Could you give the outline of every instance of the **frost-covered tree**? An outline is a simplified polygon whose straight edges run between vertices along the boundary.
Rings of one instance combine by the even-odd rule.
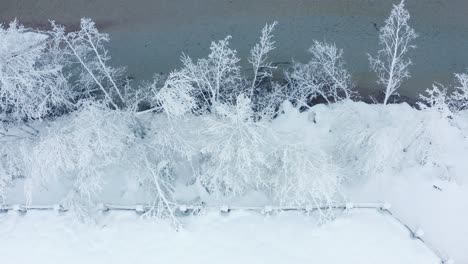
[[[325,206],[335,204],[341,197],[339,190],[344,177],[340,174],[339,169],[325,153],[306,145],[286,144],[282,143],[272,156],[272,170],[270,175],[273,175],[272,180],[272,191],[274,199],[281,205],[294,206]]]
[[[84,98],[95,97],[99,95],[114,108],[118,108],[125,105],[126,101],[122,92],[122,88],[117,84],[116,79],[122,75],[122,69],[109,66],[109,61],[111,58],[105,46],[109,39],[109,35],[98,31],[95,24],[91,19],[83,18],[80,24],[80,30],[66,33],[64,27],[56,24],[53,20],[51,23],[53,28],[52,34],[54,38],[64,43],[66,48],[63,49],[64,56],[67,60],[67,63],[71,63],[79,69],[75,88],[78,98]]]
[[[19,178],[25,178],[30,203],[39,187],[46,187],[56,180],[69,187],[63,203],[81,218],[87,218],[97,203],[101,202],[99,195],[107,180],[119,173],[134,177],[136,190],[143,192],[149,204],[143,208],[146,216],[170,219],[175,225],[179,226],[175,213],[178,206],[175,186],[183,183],[194,184],[218,201],[253,190],[264,191],[277,204],[287,206],[328,206],[341,198],[339,188],[344,177],[333,154],[327,152],[330,146],[323,147],[304,134],[282,133],[274,118],[281,103],[287,98],[305,106],[314,98],[322,97],[330,103],[351,98],[354,92],[350,74],[345,68],[342,50],[329,43],[315,42],[310,50],[312,60],[305,64],[295,64],[287,76],[290,83],[286,86],[272,82],[274,65],[267,58],[275,46],[272,33],[277,23],[268,24],[263,28],[259,43],[252,48],[248,61],[253,67],[253,79],[242,76],[236,51],[229,47],[230,37],[211,43],[209,56],[195,61],[184,54],[181,59],[183,66],[163,78],[157,77],[130,96],[122,84],[116,81],[122,72],[109,66],[110,57],[105,47],[109,37],[99,32],[91,20],[83,18],[79,31],[67,33],[64,28],[52,22],[53,30],[42,34],[23,56],[38,53],[24,69],[39,72],[25,76],[31,79],[41,77],[47,67],[57,65],[56,75],[46,75],[54,80],[43,85],[50,90],[45,92],[31,84],[21,82],[8,88],[26,87],[30,94],[39,90],[38,98],[65,98],[64,102],[55,99],[47,103],[50,110],[69,105],[73,111],[35,127],[33,120],[55,112],[44,111],[36,116],[21,113],[21,119],[29,120],[21,126],[0,126],[0,200],[6,188]],[[371,165],[379,168],[400,163],[388,161],[399,149],[387,127],[381,128],[375,133],[360,120],[362,116],[355,114],[354,119],[333,128],[339,131],[337,145],[349,152],[343,159],[363,169],[364,174]],[[35,113],[38,108],[27,108],[39,99],[14,106],[26,113]],[[0,57],[0,66],[10,71],[0,76],[9,78],[16,75]],[[362,162],[349,161],[348,157],[363,154]],[[0,49],[0,54],[9,54],[16,46],[9,49]],[[2,109],[2,118],[15,112]],[[148,104],[145,109],[137,105],[143,101]],[[339,117],[352,113],[346,109]],[[348,127],[354,128],[351,133],[346,133]],[[179,172],[184,165],[188,171]],[[25,67],[19,61],[16,67]]]
[[[329,103],[332,101],[335,102],[345,99],[350,99],[354,93],[351,76],[345,68],[345,63],[343,59],[343,50],[337,48],[335,44],[331,44],[323,42],[315,41],[309,51],[312,56],[311,60],[306,64],[298,63],[293,63],[292,69],[286,73],[286,78],[288,82],[287,94],[290,98],[301,106],[307,106],[309,101],[317,97],[321,97]]]
[[[322,88],[317,78],[316,70],[314,66],[310,64],[293,63],[293,65],[290,71],[286,73],[287,87],[286,85],[285,93],[289,100],[290,100],[296,104],[300,107],[308,107],[311,100],[319,96],[323,98],[328,101],[328,97],[326,93]]]
[[[201,113],[210,112],[215,105],[221,103],[234,104],[239,94],[244,94],[250,98],[254,111],[263,110],[270,101],[272,91],[265,89],[259,90],[262,82],[272,76],[271,70],[275,68],[268,60],[268,54],[275,48],[272,33],[278,22],[274,22],[264,26],[259,42],[252,49],[248,60],[253,69],[253,76],[252,80],[242,77],[236,50],[229,48],[230,35],[217,42],[212,42],[210,47],[211,51],[207,58],[199,59],[195,62],[187,55],[181,56],[182,68],[171,73],[162,88],[153,87],[154,99],[156,106],[148,111],[164,108],[165,111],[179,109],[184,113],[188,110]]]
[[[464,110],[468,108],[468,74],[462,73],[460,74],[455,74],[455,77],[457,82],[457,86],[455,86],[455,90],[451,96],[451,103],[453,107],[457,110]]]
[[[315,64],[322,76],[321,80],[323,84],[328,90],[329,95],[333,100],[335,102],[345,99],[350,99],[354,93],[351,76],[345,67],[345,63],[343,57],[343,50],[337,48],[335,44],[330,44],[328,43],[315,41],[313,46],[308,50],[312,55],[311,63]]]
[[[212,105],[223,102],[233,101],[238,93],[242,78],[240,72],[239,59],[235,50],[229,48],[230,35],[224,39],[217,42],[212,42],[210,48],[211,51],[207,58],[199,59],[195,64],[190,57],[183,55],[181,59],[183,64],[183,68],[177,71],[173,72],[169,81],[175,83],[179,83],[190,84],[193,88],[193,97],[197,100],[199,111],[204,111],[210,109]]]
[[[342,201],[342,195],[340,189],[341,184],[344,179],[344,174],[338,164],[333,158],[324,148],[320,139],[314,141],[310,136],[310,130],[294,129],[285,129],[284,127],[280,129],[273,129],[274,136],[270,143],[273,147],[268,153],[268,169],[264,176],[267,188],[266,189],[276,203],[283,206],[326,207]],[[281,106],[282,112],[285,116],[273,121],[282,123],[285,117],[288,121],[293,116],[299,113],[298,109],[293,107],[291,103],[286,101]],[[332,216],[331,210],[320,210],[320,216],[325,220],[327,216]]]
[[[195,88],[191,82],[191,80],[186,76],[187,72],[183,71],[177,71],[170,73],[162,88],[159,89],[156,85],[158,83],[153,83],[151,89],[154,94],[154,100],[161,110],[162,110],[170,117],[179,117],[191,112],[199,107],[197,104]]]
[[[378,51],[376,58],[368,55],[370,63],[371,69],[376,72],[378,79],[378,84],[384,85],[385,93],[384,104],[388,103],[390,97],[396,93],[402,82],[410,77],[410,73],[408,69],[412,62],[408,57],[408,52],[416,47],[412,42],[416,39],[417,35],[414,30],[408,23],[410,18],[410,14],[405,8],[405,2],[403,0],[398,4],[393,6],[390,16],[385,21],[385,25],[380,30],[379,39],[379,43],[382,49]]]
[[[213,196],[219,198],[226,196],[243,194],[249,188],[254,188],[258,185],[262,185],[261,176],[267,166],[267,158],[265,154],[268,148],[268,129],[260,122],[253,121],[253,112],[250,99],[244,95],[239,95],[236,100],[236,104],[218,104],[215,109],[216,115],[205,116],[205,128],[200,131],[204,139],[203,147],[201,148],[202,160],[200,171],[197,179],[209,192]]]
[[[62,72],[62,66],[55,59],[52,45],[54,40],[46,34],[38,33],[21,25],[15,19],[7,28],[0,24],[0,119],[7,122],[16,121],[25,121],[33,119],[40,119],[50,115],[59,114],[62,109],[67,108],[71,106],[71,95],[67,81]]]
[[[6,192],[9,187],[13,186],[16,180],[26,178],[25,169],[28,164],[29,160],[27,158],[31,150],[31,143],[29,140],[25,140],[19,135],[15,135],[15,139],[11,139],[4,141],[2,140],[0,143],[0,205],[7,202]]]
[[[270,63],[272,62],[268,62],[268,53],[275,49],[275,42],[272,33],[275,27],[279,23],[275,21],[271,24],[266,24],[262,30],[259,42],[254,46],[250,52],[250,56],[248,60],[253,68],[253,76],[250,87],[249,92],[249,97],[253,98],[255,93],[260,93],[257,89],[264,79],[272,77],[271,70],[275,69],[277,68]]]
[[[242,154],[255,156],[256,152],[250,144],[260,139],[260,135],[254,133],[255,137],[248,133],[255,130],[251,100],[244,95],[236,96],[244,91],[246,86],[240,73],[239,61],[235,51],[229,48],[229,36],[223,40],[211,44],[211,52],[207,59],[199,59],[195,64],[189,56],[182,56],[183,67],[178,70],[171,72],[160,88],[156,81],[150,85],[154,96],[153,100],[155,105],[150,111],[159,110],[168,118],[164,123],[165,131],[158,134],[153,141],[157,149],[165,149],[179,157],[189,157],[193,155],[192,150],[196,144],[202,156],[196,180],[208,190],[215,197],[239,193],[246,188],[241,179],[244,175],[247,181],[247,169],[241,170],[255,161],[250,161],[251,156],[246,156],[243,162],[235,162],[243,158],[238,153],[250,147],[251,152]],[[204,115],[196,118],[190,114],[196,112]],[[151,171],[157,172],[168,171],[156,169],[156,164]],[[186,121],[192,122],[190,126],[185,125]],[[186,142],[189,137],[191,142]]]
[[[36,145],[28,156],[29,161],[26,172],[29,183],[28,192],[31,201],[34,191],[42,186],[55,180],[63,180],[67,179],[72,183],[72,187],[64,201],[66,206],[70,207],[76,213],[79,218],[86,218],[88,213],[97,202],[96,198],[102,189],[103,181],[103,170],[108,166],[117,163],[133,141],[135,136],[130,126],[131,122],[129,113],[117,111],[112,111],[103,105],[92,102],[83,102],[79,110],[71,115],[66,122],[54,122],[51,127],[46,130]]]
[[[160,102],[156,98],[158,93],[164,85],[170,74],[165,74],[159,73],[153,75],[153,79],[149,81],[143,81],[138,85],[131,88],[131,93],[127,93],[127,101],[128,109],[135,112],[139,115],[146,113],[160,110]]]
[[[433,84],[431,89],[426,89],[426,95],[419,94],[419,96],[422,102],[419,103],[420,108],[424,110],[429,109],[434,110],[440,113],[442,118],[453,118],[453,113],[450,108],[450,99],[447,93],[447,88],[439,84]]]
[[[168,145],[160,145],[151,143],[147,144],[140,142],[130,153],[126,153],[126,159],[133,162],[132,170],[136,172],[136,176],[143,192],[146,192],[149,199],[149,206],[143,216],[151,218],[169,219],[174,226],[177,228],[181,225],[174,214],[178,207],[174,194],[175,190],[175,183],[176,177],[175,170],[177,155]]]
[[[457,95],[457,91],[450,95],[447,92],[447,88],[440,84],[434,84],[431,89],[426,89],[426,95],[420,95],[421,103],[419,104],[424,115],[421,124],[422,129],[414,138],[407,150],[415,152],[421,164],[432,167],[438,170],[441,178],[448,180],[452,178],[457,167],[449,153],[462,152],[466,149],[463,132],[459,126],[458,106],[457,101],[453,101],[453,97]]]
[[[431,89],[427,89],[425,95],[420,95],[421,102],[419,102],[419,106],[423,109],[429,109],[436,110],[441,113],[444,118],[454,118],[454,113],[458,112],[458,111],[467,109],[468,105],[468,74],[460,73],[462,74],[455,74],[455,78],[456,84],[451,94],[448,93],[448,89],[441,84],[435,83]]]
[[[285,92],[284,86],[273,80],[273,71],[278,67],[268,60],[269,53],[275,49],[275,42],[273,39],[274,35],[272,33],[278,23],[276,21],[270,24],[266,24],[262,30],[259,42],[251,49],[248,61],[252,66],[253,72],[253,76],[249,86],[246,90],[245,94],[251,99],[252,106],[257,120],[264,119],[268,120],[274,117],[278,108],[283,101],[287,99]]]

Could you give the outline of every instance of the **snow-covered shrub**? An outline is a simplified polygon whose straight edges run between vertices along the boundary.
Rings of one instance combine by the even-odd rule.
[[[457,87],[455,92],[451,95],[447,95],[447,89],[439,84],[434,84],[432,88],[426,90],[427,96],[420,94],[421,103],[419,104],[423,112],[422,128],[420,132],[408,148],[410,152],[414,148],[419,152],[418,156],[422,164],[435,167],[439,169],[441,179],[451,180],[456,173],[457,165],[453,158],[453,153],[462,153],[466,147],[466,141],[458,125],[457,112],[463,103],[462,87]],[[463,87],[462,80],[459,81]]]
[[[405,162],[412,162],[405,159],[405,149],[413,137],[417,134],[421,124],[413,115],[403,113],[413,113],[413,109],[407,105],[399,105],[390,109],[385,109],[377,106],[360,103],[349,102],[348,103],[332,106],[327,109],[327,116],[334,119],[330,121],[330,136],[334,138],[334,143],[331,152],[335,161],[342,169],[349,179],[353,180],[364,177],[378,177],[382,175],[397,172],[404,166]]]
[[[328,92],[330,97],[336,102],[345,99],[350,99],[354,93],[351,76],[345,67],[345,63],[343,59],[343,50],[338,48],[333,44],[315,41],[309,51],[312,55],[311,63],[315,64],[321,76],[320,79],[329,90]]]
[[[279,205],[300,206],[328,206],[332,205],[341,199],[340,187],[343,180],[343,176],[338,168],[334,163],[330,156],[315,146],[304,144],[284,144],[279,143],[278,149],[272,154],[270,162],[272,167],[270,173],[272,180],[270,190],[274,199]]]
[[[184,55],[180,58],[183,65],[181,69],[174,71],[170,74],[164,86],[158,93],[156,100],[167,111],[170,107],[173,111],[178,99],[183,113],[189,110],[201,113],[208,112],[217,104],[222,103],[235,104],[236,99],[240,94],[244,94],[251,100],[254,111],[260,111],[268,107],[268,103],[273,101],[271,97],[272,92],[266,89],[264,82],[271,79],[272,75],[271,70],[277,68],[268,61],[268,54],[275,49],[272,33],[278,22],[274,22],[271,24],[266,24],[262,30],[259,42],[252,48],[248,60],[253,69],[253,78],[250,80],[241,75],[240,60],[237,56],[237,51],[229,47],[229,43],[231,36],[217,42],[212,42],[210,46],[210,53],[207,58],[198,59],[195,63],[189,56]]]
[[[468,74],[455,74],[456,82],[457,83],[452,93],[448,93],[448,89],[441,84],[437,83],[433,84],[431,89],[427,89],[424,94],[419,94],[420,102],[417,103],[422,110],[436,116],[446,121],[453,126],[457,127],[457,114],[461,111],[465,110],[468,104]]]
[[[442,119],[437,115],[429,115],[424,121],[420,134],[416,135],[416,136],[408,149],[409,156],[419,162],[420,165],[429,168],[433,171],[437,172],[440,178],[444,180],[453,180],[463,175],[467,168],[460,167],[465,164],[460,164],[453,156],[463,155],[463,154],[467,146],[459,129],[458,129],[447,122],[447,120]]]
[[[171,161],[166,159],[167,160],[161,160],[155,164],[152,164],[146,161],[148,169],[152,177],[143,182],[147,188],[150,188],[150,192],[154,193],[156,198],[153,199],[152,205],[150,209],[147,213],[150,216],[155,216],[161,218],[170,218],[175,225],[179,225],[178,221],[174,215],[177,205],[174,196],[174,187],[173,182],[175,181],[174,177],[173,168],[171,165]]]
[[[132,126],[138,136],[132,147],[124,153],[121,159],[122,166],[131,168],[131,175],[139,182],[140,192],[144,193],[146,198],[149,202],[149,206],[144,214],[145,217],[152,218],[162,218],[169,219],[174,226],[178,228],[180,224],[174,215],[178,207],[175,195],[175,184],[177,180],[181,180],[182,176],[177,173],[177,169],[185,165],[191,165],[191,159],[198,154],[195,147],[197,139],[198,125],[196,118],[186,113],[186,116],[177,114],[173,112],[169,108],[157,115],[138,113],[132,116],[133,122]],[[192,171],[190,182],[193,182],[194,177]],[[159,103],[164,104],[165,100]],[[158,100],[163,98],[158,97]]]
[[[287,88],[285,93],[289,100],[301,107],[303,106],[307,107],[312,99],[318,97],[327,98],[325,91],[323,91],[318,83],[316,76],[315,69],[312,65],[308,64],[294,63],[290,71],[291,72],[286,72],[286,78],[288,83]]]
[[[455,86],[455,90],[451,96],[451,103],[454,108],[459,111],[464,110],[468,108],[468,74],[463,73],[461,74],[455,74],[455,77],[457,82],[457,86]]]
[[[236,97],[240,89],[241,81],[240,66],[238,65],[239,59],[237,56],[237,52],[229,47],[229,41],[232,37],[228,35],[225,39],[217,42],[212,42],[210,48],[211,52],[207,58],[200,59],[194,63],[190,57],[183,55],[181,59],[183,64],[183,68],[172,73],[168,81],[175,83],[186,85],[190,84],[193,88],[193,96],[197,103],[199,110],[202,112],[210,109],[213,104],[224,102],[232,102]]]
[[[387,104],[390,97],[396,94],[397,89],[400,87],[402,82],[411,76],[408,69],[412,62],[407,56],[409,51],[417,47],[411,44],[417,37],[416,31],[407,24],[410,18],[410,14],[405,8],[404,0],[397,5],[393,5],[390,15],[385,21],[385,25],[380,30],[379,39],[379,43],[382,48],[378,52],[375,58],[368,54],[371,69],[376,72],[378,79],[378,84],[384,85],[385,93],[384,104]]]
[[[253,113],[250,99],[243,95],[239,95],[236,100],[236,104],[217,104],[214,110],[216,115],[208,115],[204,118],[205,122],[205,127],[201,132],[203,139],[203,145],[201,149],[202,158],[200,171],[198,177],[199,182],[215,197],[222,198],[223,196],[238,195],[243,193],[250,188],[255,188],[262,185],[262,176],[265,169],[269,166],[267,162],[267,152],[269,147],[268,130],[262,122],[255,122],[253,119]]]
[[[101,105],[89,102],[82,105],[81,110],[74,113],[66,120],[54,122],[30,153],[30,163],[27,169],[31,195],[32,196],[34,189],[51,181],[67,179],[73,183],[68,196],[65,200],[66,205],[72,208],[80,218],[85,216],[101,190],[102,186],[102,170],[106,167],[118,162],[124,152],[128,150],[129,145],[134,139],[134,134],[130,126],[129,113],[111,110]]]
[[[7,121],[19,121],[35,119],[40,119],[50,115],[58,114],[62,108],[66,108],[70,106],[71,96],[66,79],[63,74],[61,65],[57,63],[51,49],[52,41],[48,35],[34,32],[30,29],[22,26],[15,20],[6,28],[0,24],[0,119]]]
[[[321,220],[325,220],[333,216],[332,210],[327,210],[328,207],[343,201],[343,197],[340,187],[344,179],[345,175],[329,151],[329,144],[335,144],[334,140],[328,141],[326,137],[322,137],[325,128],[320,127],[330,121],[319,119],[320,124],[314,119],[309,117],[311,113],[302,113],[289,102],[285,101],[280,108],[279,117],[266,124],[270,130],[271,135],[268,139],[266,151],[267,161],[262,181],[263,185],[260,190],[264,191],[271,199],[272,203],[281,206],[319,207]]]
[[[28,166],[30,165],[32,148],[39,138],[40,132],[38,126],[34,123],[42,123],[41,121],[29,122],[13,122],[15,123],[5,122],[0,123],[0,204],[5,202],[6,200],[5,194],[8,188],[14,185],[16,180],[25,179],[28,177]]]
[[[130,153],[134,153],[133,156],[127,154],[124,158],[133,162],[132,170],[136,172],[135,176],[143,189],[140,191],[145,191],[149,199],[149,207],[143,216],[150,218],[162,218],[169,219],[177,229],[180,224],[174,215],[177,208],[177,204],[174,195],[175,190],[174,183],[176,179],[175,169],[177,156],[172,149],[168,146],[140,142]]]
[[[156,98],[158,93],[164,85],[164,84],[171,74],[164,74],[160,73],[158,74],[154,74],[152,80],[148,81],[143,81],[137,86],[131,88],[131,93],[126,93],[126,99],[129,110],[136,112],[138,112],[138,116],[139,115],[150,112],[157,112],[161,110],[161,101]]]
[[[155,95],[154,100],[164,113],[168,115],[169,118],[176,117],[180,117],[197,109],[198,105],[197,106],[196,94],[195,89],[190,81],[186,76],[184,71],[176,71],[171,73],[165,82],[163,87],[159,90],[153,85],[152,91],[153,91]]]
[[[30,145],[31,141],[27,139],[20,139],[19,137],[14,139],[10,140],[1,141],[0,146],[0,205],[6,202],[7,198],[5,195],[8,188],[12,186],[15,180],[19,179],[23,179],[26,177],[25,172],[25,168],[29,161],[27,158],[31,150],[31,146]]]
[[[427,89],[426,92],[427,96],[425,95],[419,95],[421,102],[417,103],[422,110],[426,110],[430,109],[440,114],[442,118],[449,119],[453,119],[453,114],[450,108],[450,99],[447,93],[447,88],[439,84],[433,84],[432,89]]]
[[[141,127],[137,133],[138,137],[130,149],[125,152],[120,162],[124,168],[130,168],[129,174],[139,182],[138,192],[144,194],[145,200],[149,203],[143,216],[150,218],[161,218],[168,219],[177,228],[181,225],[174,214],[179,208],[178,200],[176,200],[175,187],[177,183],[191,185],[196,181],[196,169],[201,142],[205,143],[200,131],[205,127],[204,116],[196,116],[189,113],[172,112],[170,107],[165,109],[160,105],[150,111],[133,115],[134,123],[133,127]],[[158,104],[168,103],[163,98],[157,95],[156,100],[161,100]],[[164,109],[156,115],[149,113],[160,108]],[[189,171],[184,173],[179,172],[184,167]],[[175,104],[180,103],[177,98],[173,98]]]
[[[336,48],[335,44],[324,43],[316,41],[309,50],[312,56],[311,60],[306,64],[298,63],[294,63],[291,70],[286,73],[286,78],[288,82],[287,96],[293,101],[302,106],[307,106],[310,100],[319,97],[325,99],[328,103],[340,101],[344,99],[350,99],[354,93],[351,76],[345,68],[345,64],[343,58],[343,50]]]
[[[457,117],[449,108],[444,88],[439,86],[434,86],[425,98],[425,104],[420,112],[406,104],[392,105],[386,107],[353,102],[330,106],[320,114],[333,119],[329,121],[329,132],[333,140],[330,151],[335,164],[340,167],[348,179],[355,181],[359,179],[380,178],[384,176],[400,175],[403,171],[415,168],[423,168],[438,172],[443,179],[450,179],[462,172],[462,166],[453,158],[456,152],[460,156],[467,148],[467,142],[457,124]]]
[[[52,21],[53,31],[49,33],[60,43],[64,43],[64,47],[62,50],[64,60],[63,63],[70,67],[70,70],[73,74],[76,81],[74,89],[77,99],[90,98],[96,98],[100,100],[104,100],[116,109],[122,106],[125,106],[126,102],[122,91],[124,87],[117,84],[116,79],[122,76],[123,69],[109,66],[109,61],[111,58],[105,46],[109,39],[109,35],[98,31],[95,24],[91,19],[83,18],[80,24],[80,30],[66,33],[64,27],[59,25]]]
[[[252,49],[249,61],[253,65],[254,76],[251,82],[241,76],[236,52],[228,47],[230,37],[211,44],[211,53],[207,59],[200,59],[195,63],[187,55],[182,57],[183,68],[171,73],[160,89],[152,83],[155,107],[150,110],[160,110],[167,118],[167,125],[163,125],[165,131],[170,131],[170,136],[159,135],[153,139],[158,148],[177,149],[177,156],[188,158],[199,150],[200,157],[192,161],[196,171],[196,181],[211,195],[216,199],[239,195],[253,189],[269,191],[279,203],[299,205],[330,203],[336,196],[341,178],[326,156],[320,150],[308,151],[315,147],[298,144],[297,146],[287,145],[278,140],[269,123],[278,107],[287,98],[283,86],[272,84],[271,91],[260,84],[271,77],[272,64],[267,61],[267,54],[275,48],[272,33],[276,23],[264,27],[258,44]],[[333,45],[316,42],[311,51],[313,58],[308,65],[314,68],[312,75],[316,74],[326,98],[332,98],[336,101],[352,97],[352,86],[350,76],[344,68],[342,56],[343,52]],[[173,165],[163,160],[165,172],[169,172]],[[319,185],[324,187],[324,193],[318,191]],[[192,113],[203,114],[198,117]],[[190,138],[191,143],[183,140]],[[301,173],[314,174],[305,176]],[[285,188],[290,191],[284,192]]]

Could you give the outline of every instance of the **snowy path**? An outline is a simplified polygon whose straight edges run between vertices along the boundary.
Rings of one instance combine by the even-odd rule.
[[[201,216],[181,218],[185,227],[182,231],[176,232],[165,223],[142,220],[133,212],[112,212],[105,215],[95,227],[74,223],[68,215],[58,216],[52,212],[32,211],[23,216],[13,211],[0,216],[0,263],[33,263],[37,264],[72,263],[133,263],[261,263],[308,263],[393,263],[439,263],[438,258],[418,241],[410,239],[409,232],[386,215],[374,210],[354,210],[349,214],[340,215],[338,219],[320,227],[316,226],[314,218],[305,216],[296,212],[284,213],[268,217],[252,212],[232,212],[228,215],[211,212]]]

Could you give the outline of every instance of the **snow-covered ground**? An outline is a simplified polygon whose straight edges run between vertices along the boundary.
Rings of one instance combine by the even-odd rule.
[[[14,212],[0,215],[0,259],[6,259],[8,263],[24,264],[28,263],[45,264],[80,263],[125,263],[201,263],[205,264],[218,263],[295,263],[350,263],[411,264],[422,263],[426,264],[439,263],[439,259],[419,241],[410,238],[408,231],[384,213],[372,209],[366,210],[355,209],[349,213],[342,214],[333,222],[318,226],[314,217],[294,212],[267,216],[252,212],[232,212],[226,215],[221,215],[217,212],[207,212],[202,215],[183,217],[184,229],[177,232],[165,222],[146,221],[133,212],[111,212],[99,218],[97,225],[88,226],[76,223],[66,215],[58,216],[53,212],[28,212],[25,216]]]
[[[346,179],[340,188],[345,201],[360,202],[380,202],[387,201],[392,204],[392,209],[402,220],[413,228],[422,228],[425,233],[425,238],[439,250],[461,263],[468,263],[468,195],[466,171],[466,138],[467,120],[465,111],[457,116],[457,127],[448,124],[435,113],[415,110],[404,104],[383,106],[352,102],[346,102],[330,106],[316,105],[306,112],[300,113],[289,105],[283,105],[283,112],[272,124],[273,129],[332,155],[335,163],[343,169]],[[107,167],[102,175],[102,192],[95,194],[98,202],[133,205],[150,203],[137,178],[131,175],[139,173],[127,167],[125,161]],[[200,203],[220,205],[224,204],[250,206],[261,206],[273,204],[272,198],[260,190],[247,192],[242,195],[221,201],[210,196],[192,180],[190,168],[180,167],[177,173],[179,178],[176,183],[175,198],[179,203]],[[260,227],[260,222],[276,221],[276,217],[266,219],[253,215],[242,215],[242,217],[213,217],[199,216],[182,220],[189,223],[181,233],[191,237],[202,237],[202,233],[234,219],[235,225],[225,229],[236,230],[235,234],[250,233],[251,228],[262,230],[272,226]],[[18,220],[16,231],[31,235],[27,240],[33,240],[31,228],[42,230],[52,229],[51,233],[52,238],[60,240],[54,228],[71,225],[69,218],[55,218],[47,215],[28,214]],[[105,219],[102,225],[121,230],[136,229],[135,234],[146,228],[154,228],[154,234],[161,234],[160,229],[164,229],[164,239],[175,242],[182,234],[166,230],[163,224],[150,224],[146,222],[134,222],[134,216],[111,215]],[[56,204],[61,202],[70,190],[70,178],[59,178],[55,181],[49,181],[46,188],[37,188],[32,195],[32,204]],[[337,222],[328,223],[325,228],[312,225],[298,227],[297,233],[306,232],[318,233],[325,237],[330,228],[346,223],[351,229],[369,226],[368,221],[359,216],[347,217],[340,216]],[[359,246],[372,236],[382,232],[378,239],[385,241],[392,238],[392,231],[385,226],[389,221],[381,217],[372,219],[372,227],[380,231],[361,231],[354,233],[354,241],[347,246]],[[305,250],[326,243],[340,243],[340,236],[330,231],[329,238],[314,239],[313,235],[304,242],[304,257],[325,254],[325,249],[311,252]],[[17,180],[15,185],[10,187],[6,194],[6,204],[24,204],[28,200],[21,180]],[[308,221],[301,217],[292,217],[292,222],[277,220],[271,232],[290,228],[293,222]],[[85,227],[74,224],[72,230],[83,232],[81,239],[85,240],[107,231],[87,231]],[[392,259],[379,250],[380,246],[370,242],[368,251],[380,257],[378,263],[382,263],[383,259]],[[259,232],[270,243],[276,243],[275,248],[282,248],[301,241],[291,242],[278,240]],[[7,238],[10,251],[22,250],[20,238],[17,245]],[[239,238],[229,238],[224,243],[238,244],[243,247],[247,245]],[[2,228],[14,224],[15,218],[9,215],[1,224]],[[197,122],[188,120],[185,125],[198,126]],[[141,120],[159,118],[150,114]],[[332,247],[334,251],[341,252],[347,249],[341,248]],[[106,244],[102,247],[112,248],[115,244]],[[257,256],[269,257],[259,252]],[[158,119],[157,125],[165,124]],[[392,263],[405,263],[401,260]],[[216,229],[211,232],[222,232]],[[272,259],[285,260],[278,257]],[[426,263],[415,261],[411,263]]]
[[[393,178],[389,178],[378,180],[372,180],[368,183],[350,192],[349,196],[353,196],[356,201],[366,201],[377,198],[390,202],[392,205],[392,211],[413,228],[421,228],[425,233],[425,238],[437,248],[452,257],[456,263],[468,263],[468,190],[465,185],[438,180],[433,177],[426,171],[413,171],[404,175],[398,175]],[[438,186],[440,190],[433,187]]]

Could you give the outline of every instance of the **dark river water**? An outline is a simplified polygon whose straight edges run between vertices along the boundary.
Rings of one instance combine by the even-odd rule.
[[[345,59],[358,87],[363,90],[375,88],[375,76],[370,72],[366,53],[376,53],[378,41],[378,30],[391,9],[392,1],[387,0],[205,0],[22,0],[0,0],[0,20],[4,22],[17,18],[27,26],[46,27],[48,19],[53,19],[75,29],[81,17],[90,17],[96,20],[101,30],[110,34],[112,39],[109,47],[113,58],[112,64],[127,66],[129,74],[139,80],[149,79],[154,73],[161,72],[165,73],[179,66],[179,57],[183,52],[195,58],[207,56],[210,41],[220,39],[227,35],[232,35],[232,46],[236,48],[245,63],[249,50],[258,38],[260,30],[265,23],[276,20],[280,23],[275,32],[277,47],[270,59],[275,62],[305,61],[309,58],[306,51],[314,39],[334,42],[345,51]],[[418,48],[413,53],[412,78],[405,83],[401,90],[402,94],[413,97],[430,86],[433,81],[449,84],[453,83],[453,73],[467,71],[468,65],[468,0],[407,0],[407,6],[412,16],[411,23],[420,36],[416,42]]]

